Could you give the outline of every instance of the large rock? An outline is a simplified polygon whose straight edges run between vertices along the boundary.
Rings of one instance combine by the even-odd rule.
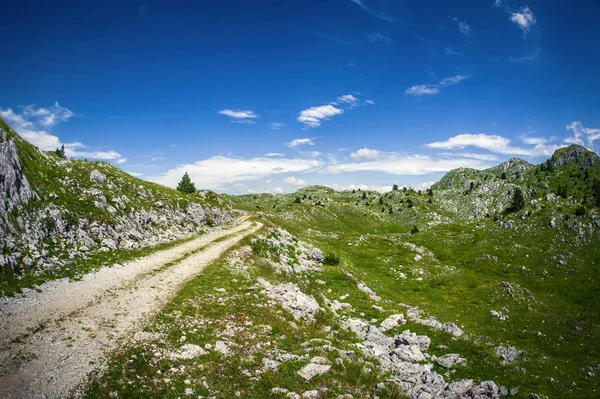
[[[93,170],[90,175],[90,180],[95,181],[93,182],[98,182],[100,183],[105,181],[106,179],[106,178],[101,172],[97,170]]]
[[[315,316],[320,309],[318,302],[313,297],[303,293],[296,284],[292,283],[281,284],[274,286],[260,277],[259,282],[264,288],[263,293],[268,297],[280,303],[283,308],[291,312],[297,320],[313,321],[315,320]]]
[[[297,374],[306,380],[309,381],[316,376],[322,375],[328,372],[331,367],[330,365],[326,365],[314,363],[310,363],[297,372]]]

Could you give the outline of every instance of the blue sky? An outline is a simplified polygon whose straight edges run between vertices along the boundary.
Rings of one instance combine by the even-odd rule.
[[[64,143],[70,156],[107,160],[141,178],[174,187],[184,171],[189,172],[197,187],[232,193],[293,191],[306,184],[325,184],[339,189],[368,188],[388,190],[393,183],[423,188],[457,166],[485,168],[515,156],[539,163],[559,147],[577,142],[597,152],[600,135],[600,4],[597,0],[561,1],[482,0],[472,1],[317,0],[223,1],[86,1],[56,2],[24,0],[0,4],[3,20],[2,61],[0,65],[0,115],[31,142],[48,151]]]

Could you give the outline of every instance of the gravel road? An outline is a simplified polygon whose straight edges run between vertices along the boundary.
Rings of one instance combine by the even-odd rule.
[[[247,221],[230,228],[213,231],[193,240],[167,250],[160,251],[140,259],[87,274],[80,281],[70,282],[66,279],[53,281],[40,286],[41,291],[28,290],[21,296],[9,298],[0,298],[0,398],[61,398],[70,396],[76,387],[83,383],[89,373],[103,366],[105,355],[116,349],[122,341],[136,331],[174,295],[182,283],[202,271],[204,267],[245,236],[260,228],[261,224],[253,225]],[[184,259],[166,268],[162,267],[187,255]]]

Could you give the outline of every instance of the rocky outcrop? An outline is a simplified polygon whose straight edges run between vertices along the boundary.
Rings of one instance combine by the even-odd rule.
[[[489,169],[491,171],[504,172],[510,175],[516,175],[517,173],[521,173],[530,169],[534,167],[532,164],[519,158],[511,158],[509,160]]]
[[[185,238],[203,232],[208,226],[225,224],[233,219],[233,211],[227,207],[210,206],[201,198],[189,198],[148,183],[127,179],[127,175],[108,164],[59,159],[41,152],[12,133],[0,130],[0,270],[9,269],[18,272],[25,270],[41,273],[67,267],[75,261],[88,259],[98,253],[154,246],[159,243]],[[19,152],[27,147],[27,168],[22,165]]]
[[[569,147],[557,150],[554,154],[551,159],[555,166],[560,166],[569,164],[574,163],[579,163],[585,166],[592,166],[600,162],[600,157],[594,153],[581,146],[577,145],[571,145]]]

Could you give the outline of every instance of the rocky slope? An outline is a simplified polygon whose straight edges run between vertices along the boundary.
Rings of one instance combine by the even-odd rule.
[[[0,120],[0,270],[5,278],[31,273],[41,275],[67,268],[79,261],[83,261],[108,253],[148,247],[198,234],[213,225],[222,225],[232,220],[234,213],[217,194],[207,191],[189,195],[136,179],[106,162],[91,162],[73,159],[63,159],[52,153],[44,153],[25,141]]]

